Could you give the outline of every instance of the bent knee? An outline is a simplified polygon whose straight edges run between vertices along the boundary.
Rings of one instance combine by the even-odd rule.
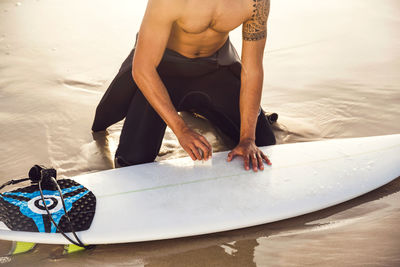
[[[131,166],[141,164],[154,162],[155,158],[154,156],[146,157],[140,157],[132,155],[123,156],[119,155],[117,155],[116,154],[115,159],[116,166],[121,167]]]
[[[264,146],[275,145],[276,143],[276,139],[274,133],[271,131],[270,133],[259,136],[257,136],[256,141],[256,145],[259,146]]]

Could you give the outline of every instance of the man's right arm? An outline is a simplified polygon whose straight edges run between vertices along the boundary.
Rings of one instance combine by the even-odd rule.
[[[172,103],[167,90],[160,77],[156,69],[162,58],[168,41],[173,23],[179,18],[183,4],[179,3],[183,0],[149,0],[139,33],[137,44],[133,61],[132,74],[135,81],[143,94],[151,105],[176,135],[181,145],[193,160],[203,158],[200,154],[198,149],[202,149],[205,160],[211,155],[211,146],[205,138],[188,128],[183,120],[177,112]]]

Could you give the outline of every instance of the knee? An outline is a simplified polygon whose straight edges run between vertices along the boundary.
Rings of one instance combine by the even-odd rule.
[[[256,145],[259,146],[265,146],[274,145],[276,144],[276,140],[275,136],[271,130],[271,133],[263,135],[264,136],[258,136],[256,139]]]
[[[141,146],[136,143],[136,146],[133,141],[134,140],[129,140],[129,143],[120,142],[117,149],[115,153],[115,161],[119,166],[123,167],[141,164],[153,162],[156,158],[158,153],[152,153],[154,152],[146,147]]]
[[[116,168],[120,167],[124,167],[142,164],[154,162],[155,158],[154,156],[148,157],[150,156],[134,156],[136,155],[123,156],[118,153],[116,153],[114,163],[115,161],[115,166]]]
[[[269,141],[269,144],[266,145],[275,145],[276,143],[276,138],[274,134],[272,132],[272,135]]]
[[[92,129],[93,132],[97,132],[106,130],[107,127],[105,121],[105,117],[103,113],[102,115],[102,110],[101,103],[97,106],[94,119],[91,130]]]
[[[258,120],[256,128],[256,145],[259,146],[264,146],[275,145],[276,143],[276,139],[270,123],[265,115],[263,110],[261,110]]]

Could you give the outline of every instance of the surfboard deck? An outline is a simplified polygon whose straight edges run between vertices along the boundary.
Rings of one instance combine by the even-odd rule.
[[[236,229],[258,225],[298,216],[335,205],[369,192],[391,181],[400,175],[400,134],[383,136],[343,139],[276,145],[262,148],[263,152],[269,156],[273,166],[265,166],[265,170],[256,173],[244,170],[242,160],[237,158],[231,163],[226,162],[227,152],[214,153],[211,163],[197,164],[188,157],[86,174],[72,179],[92,192],[96,198],[96,209],[93,220],[88,230],[78,232],[79,238],[86,244],[106,244],[156,240],[192,236]],[[17,241],[56,244],[69,244],[67,240],[58,233],[45,233],[21,231],[11,231],[4,223],[0,222],[0,239]]]

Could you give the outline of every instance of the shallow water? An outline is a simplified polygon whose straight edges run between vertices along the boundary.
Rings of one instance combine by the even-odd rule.
[[[132,46],[146,2],[122,0],[18,1],[2,0],[0,7],[0,183],[12,178],[24,177],[31,166],[37,163],[54,166],[62,177],[111,168],[113,155],[117,146],[121,123],[110,128],[107,135],[92,136],[90,129],[96,105]],[[394,0],[310,1],[281,0],[273,1],[269,25],[269,37],[265,59],[265,81],[262,105],[266,110],[280,113],[279,123],[274,129],[280,143],[284,143],[346,137],[368,136],[400,133],[400,119],[400,2]],[[400,178],[392,183],[351,201],[320,211],[284,221],[238,230],[197,237],[161,241],[101,246],[93,250],[67,256],[62,256],[62,246],[39,245],[32,253],[15,257],[0,257],[0,264],[48,266],[56,263],[60,266],[82,265],[177,266],[302,266],[306,265],[333,266],[400,266]],[[229,147],[207,122],[185,115],[186,120],[209,138],[216,151],[225,150]],[[167,131],[159,159],[185,156],[171,131]],[[234,44],[240,52],[240,29],[230,35]],[[0,241],[0,255],[5,255],[11,246],[10,242]]]

